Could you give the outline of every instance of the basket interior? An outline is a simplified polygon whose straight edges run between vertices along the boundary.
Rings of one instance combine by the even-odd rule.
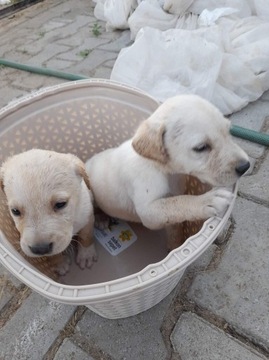
[[[75,154],[85,161],[93,155],[105,149],[117,146],[132,136],[139,123],[146,118],[157,108],[158,103],[146,95],[111,84],[90,84],[79,82],[70,86],[60,87],[29,98],[9,107],[0,113],[0,162],[4,161],[8,156],[33,148],[39,148]],[[71,270],[67,275],[57,280],[62,283],[73,285],[93,284],[120,278],[138,272],[148,265],[163,260],[167,255],[165,231],[151,231],[138,224],[130,224],[138,239],[134,244],[117,256],[112,256],[100,245],[96,242],[99,259],[92,269],[82,271],[73,263]],[[8,212],[4,193],[0,191],[0,228],[8,240],[13,246],[13,252],[18,257],[22,256],[29,266],[34,266],[49,277],[54,277],[50,271],[52,258],[26,259],[19,247],[19,235]],[[197,194],[205,192],[206,187],[193,178],[188,177],[184,179],[185,193]],[[189,223],[185,222],[183,227],[184,237],[187,238],[200,230],[203,222]]]

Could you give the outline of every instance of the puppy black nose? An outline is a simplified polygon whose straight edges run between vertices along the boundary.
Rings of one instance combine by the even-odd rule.
[[[236,173],[240,176],[241,176],[246,173],[246,172],[249,168],[250,167],[250,163],[251,162],[243,160],[245,161],[240,161],[237,165],[235,169]]]
[[[38,255],[47,255],[51,253],[53,248],[53,244],[52,242],[50,243],[43,243],[32,246],[29,246],[30,249],[33,254]]]

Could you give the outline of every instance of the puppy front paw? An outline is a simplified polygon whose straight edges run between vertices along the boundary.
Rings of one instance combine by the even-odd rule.
[[[91,268],[93,264],[93,263],[97,261],[97,255],[94,243],[87,247],[85,247],[80,244],[79,243],[78,250],[76,260],[77,265],[82,269],[89,268]]]
[[[208,218],[222,214],[227,208],[233,199],[234,195],[231,191],[221,188],[216,188],[218,189],[213,189],[206,193],[202,195],[204,204],[203,209],[204,215]]]
[[[63,254],[62,257],[62,261],[58,264],[56,265],[54,270],[56,274],[61,275],[59,276],[63,276],[65,275],[69,272],[71,264],[71,257],[67,254]]]

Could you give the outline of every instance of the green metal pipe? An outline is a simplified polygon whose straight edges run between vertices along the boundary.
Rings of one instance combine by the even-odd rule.
[[[69,73],[67,73],[55,70],[49,68],[45,68],[33,66],[22,64],[16,62],[10,61],[3,59],[0,58],[0,65],[1,65],[13,68],[30,72],[43,75],[52,76],[65,79],[68,80],[74,81],[75,80],[87,79],[89,78],[82,75],[80,75]]]
[[[85,79],[89,78],[81,75],[63,72],[51,69],[27,65],[3,59],[0,58],[0,65],[1,65],[21,70],[43,75],[52,76],[65,79],[71,81]],[[233,136],[239,137],[246,140],[260,144],[265,146],[269,146],[269,134],[261,133],[248,129],[234,125],[232,125],[230,131]]]

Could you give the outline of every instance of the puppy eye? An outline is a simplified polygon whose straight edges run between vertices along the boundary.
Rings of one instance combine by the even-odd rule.
[[[56,211],[65,207],[66,207],[67,203],[67,201],[61,201],[63,202],[59,202],[55,203],[54,207],[54,211],[55,209]]]
[[[21,212],[16,208],[12,208],[11,211],[13,215],[18,217],[21,216]]]
[[[211,150],[211,146],[209,144],[203,143],[193,148],[194,151],[199,153],[202,152],[209,151]]]

